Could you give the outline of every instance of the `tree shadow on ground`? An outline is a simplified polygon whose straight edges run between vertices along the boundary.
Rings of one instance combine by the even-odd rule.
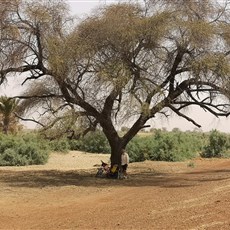
[[[30,170],[22,171],[4,170],[0,170],[0,183],[4,183],[11,187],[23,187],[34,188],[53,187],[72,186],[95,187],[101,187],[101,188],[110,186],[115,187],[125,186],[136,187],[148,186],[167,187],[183,187],[196,186],[203,183],[214,181],[219,181],[223,180],[230,179],[230,170],[213,170],[182,173],[159,173],[155,171],[150,171],[146,170],[140,171],[134,172],[136,171],[131,172],[128,179],[121,180],[117,179],[97,178],[95,176],[95,170],[84,170],[68,171],[46,170]]]

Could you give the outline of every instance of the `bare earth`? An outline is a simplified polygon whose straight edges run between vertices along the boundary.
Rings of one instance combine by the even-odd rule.
[[[230,229],[230,160],[221,160],[215,159],[207,160],[197,159],[191,162],[170,163],[162,162],[151,162],[133,163],[129,165],[129,178],[125,180],[103,179],[94,176],[98,168],[92,165],[100,164],[100,160],[108,161],[109,155],[100,155],[72,152],[65,155],[53,154],[47,164],[43,166],[15,167],[0,167],[0,229],[17,229],[21,230],[32,229],[90,229],[155,229],[184,229],[216,229]]]

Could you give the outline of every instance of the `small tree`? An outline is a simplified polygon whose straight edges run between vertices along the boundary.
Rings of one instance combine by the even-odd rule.
[[[221,133],[216,130],[214,130],[210,133],[209,138],[209,143],[205,148],[204,153],[201,155],[204,157],[221,157],[224,151],[226,150],[227,146],[228,143],[226,142],[228,141],[226,135],[225,135]]]

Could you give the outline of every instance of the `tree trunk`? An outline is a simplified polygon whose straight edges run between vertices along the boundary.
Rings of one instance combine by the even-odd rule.
[[[121,138],[120,139],[118,135],[111,135],[108,137],[107,135],[107,138],[109,142],[111,150],[111,155],[110,159],[111,161],[111,166],[115,165],[116,164],[120,166],[121,164],[121,150],[125,147]]]
[[[4,118],[3,123],[3,133],[7,135],[8,134],[9,124],[9,118],[7,117],[8,118]]]
[[[103,126],[103,131],[110,145],[111,151],[111,166],[115,165],[116,163],[120,168],[121,164],[121,159],[122,149],[125,149],[127,145],[131,140],[138,132],[143,126],[145,123],[147,119],[145,116],[143,119],[142,115],[136,122],[133,126],[123,137],[119,137],[119,136],[114,127],[111,121],[111,119],[107,119],[106,122],[101,123],[102,128]]]
[[[121,150],[122,148],[118,146],[116,146],[118,147],[115,146],[111,147],[111,166],[112,166],[116,164],[120,167],[121,163]]]

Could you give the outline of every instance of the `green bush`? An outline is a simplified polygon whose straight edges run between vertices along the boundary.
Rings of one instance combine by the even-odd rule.
[[[20,166],[38,164],[43,164],[47,162],[49,156],[48,152],[49,152],[48,144],[43,140],[38,137],[36,137],[33,135],[27,134],[29,135],[20,136],[4,135],[0,135],[0,166]]]
[[[88,152],[93,153],[109,153],[110,151],[110,147],[108,142],[105,136],[102,132],[98,131],[94,132],[91,132],[86,135],[79,140],[71,140],[70,142],[71,150],[76,150]]]
[[[174,136],[171,136],[167,134],[168,135],[164,135],[160,138],[155,139],[155,141],[151,152],[150,157],[151,160],[162,161],[175,161],[179,160],[179,157],[176,156],[179,155],[178,149],[178,145],[177,140]]]
[[[52,151],[61,152],[68,152],[70,149],[70,145],[67,139],[56,139],[58,140],[54,140],[50,142],[49,143],[50,146]]]
[[[70,151],[71,150],[81,150],[81,146],[82,146],[81,142],[83,141],[79,140],[76,140],[72,139],[74,140],[69,140]]]
[[[25,156],[22,156],[18,154],[16,150],[12,148],[9,148],[5,150],[0,156],[0,165],[3,166],[12,166],[27,165],[28,163],[28,161]]]
[[[225,153],[229,147],[228,139],[226,135],[217,131],[218,130],[213,130],[209,136],[209,141],[208,145],[204,147],[204,150],[201,155],[203,157],[209,158],[214,157],[222,157]]]
[[[145,139],[144,138],[136,137],[128,144],[127,149],[128,154],[129,152],[130,162],[138,162],[146,160],[146,159],[143,146],[144,143],[141,141]],[[149,144],[147,147],[149,146],[150,148]]]
[[[131,161],[142,161],[146,160],[163,161],[182,161],[188,159],[192,159],[200,153],[203,148],[206,139],[206,136],[201,133],[185,132],[181,132],[177,130],[170,132],[166,132],[159,130],[155,130],[155,132],[153,135],[145,136],[137,136],[128,144],[127,149],[130,155]]]

